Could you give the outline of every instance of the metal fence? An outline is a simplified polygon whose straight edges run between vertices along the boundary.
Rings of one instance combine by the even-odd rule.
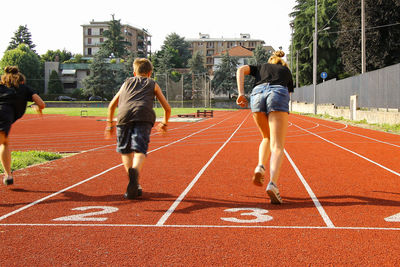
[[[210,100],[211,84],[210,77],[205,74],[182,74],[178,77],[167,74],[162,73],[158,73],[154,75],[155,82],[157,82],[172,108],[173,107],[188,107],[205,108],[210,107]],[[156,103],[157,107],[159,104],[157,101]]]
[[[317,85],[316,90],[316,104],[333,104],[336,106],[348,107],[350,103],[350,95],[358,95],[359,107],[364,108],[389,108],[400,109],[400,64],[396,64],[391,66],[352,77],[341,80],[332,79]],[[313,85],[309,85],[294,89],[296,90],[292,95],[292,100],[302,102],[313,103],[314,101]]]

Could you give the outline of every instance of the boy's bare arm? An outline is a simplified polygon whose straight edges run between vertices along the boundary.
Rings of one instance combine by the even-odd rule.
[[[115,111],[116,107],[117,109],[119,99],[120,91],[113,97],[113,98],[109,104],[108,109],[107,116],[107,120],[106,124],[105,133],[104,134],[106,139],[110,139],[114,132],[114,126],[113,119]]]
[[[120,90],[113,98],[110,102],[108,108],[107,118],[107,122],[112,122],[113,120],[114,115],[116,108],[117,108],[120,94]]]
[[[161,89],[157,83],[155,85],[155,94],[157,98],[164,110],[164,117],[162,123],[166,125],[167,125],[171,114],[171,108],[165,97],[162,92]]]

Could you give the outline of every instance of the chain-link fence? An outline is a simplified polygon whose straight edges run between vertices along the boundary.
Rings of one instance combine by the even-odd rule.
[[[189,73],[172,76],[173,75],[162,73],[158,73],[153,76],[155,80],[161,88],[163,93],[167,99],[171,107],[187,107],[206,108],[210,107],[210,100],[211,82],[210,77],[206,74],[191,74]],[[154,105],[159,106],[158,101]]]

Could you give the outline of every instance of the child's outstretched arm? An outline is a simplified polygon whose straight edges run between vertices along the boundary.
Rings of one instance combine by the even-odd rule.
[[[171,113],[171,108],[167,100],[163,94],[161,89],[157,83],[155,85],[155,93],[156,97],[164,110],[164,116],[162,122],[159,123],[156,128],[157,128],[157,130],[163,133],[164,133],[167,131],[167,127],[168,123]]]
[[[105,131],[104,133],[105,139],[110,139],[114,133],[115,131],[115,127],[113,119],[114,119],[114,115],[116,108],[117,108],[120,94],[121,91],[119,91],[113,98],[109,104],[108,109],[107,115],[107,119]]]
[[[45,107],[45,103],[38,94],[33,94],[32,96],[32,100],[35,104],[31,106],[35,111],[41,115],[42,115],[42,111]]]

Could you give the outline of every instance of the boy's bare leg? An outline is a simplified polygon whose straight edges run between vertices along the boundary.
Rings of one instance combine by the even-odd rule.
[[[133,168],[137,169],[139,173],[140,173],[144,163],[146,156],[146,155],[142,153],[136,153],[138,152],[134,153],[133,160],[132,168]]]
[[[9,149],[8,138],[6,137],[4,132],[0,132],[0,156],[1,162],[3,166],[6,177],[11,176],[11,150]]]
[[[128,173],[130,167],[131,169],[133,164],[133,159],[134,153],[132,152],[133,153],[125,154],[121,154],[122,162],[127,173]]]
[[[138,172],[140,172],[143,166],[144,161],[146,157],[145,154],[141,153],[130,153],[128,154],[122,154],[121,156],[124,167],[127,173],[129,169],[130,168],[134,168],[138,170]]]

